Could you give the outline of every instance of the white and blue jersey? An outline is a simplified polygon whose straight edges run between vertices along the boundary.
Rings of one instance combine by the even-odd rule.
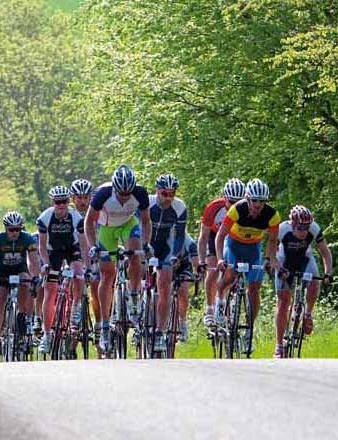
[[[163,209],[159,204],[158,197],[155,195],[149,195],[150,205],[150,215],[152,223],[152,232],[151,245],[153,246],[155,253],[155,257],[159,259],[160,267],[163,265],[169,265],[170,257],[174,256],[178,257],[184,245],[186,224],[187,220],[187,211],[186,206],[182,200],[176,197],[174,198],[170,207]]]
[[[117,199],[117,195],[111,183],[108,182],[100,186],[95,191],[91,203],[91,207],[95,210],[100,212],[98,221],[98,225],[117,227],[127,223],[135,214],[138,209],[141,211],[147,209],[149,206],[149,198],[147,190],[143,186],[136,185],[131,194],[131,197],[123,204]]]

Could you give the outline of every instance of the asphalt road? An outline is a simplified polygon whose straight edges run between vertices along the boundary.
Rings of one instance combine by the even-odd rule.
[[[235,440],[267,439],[271,440],[310,439],[332,440],[338,437],[338,361],[328,360],[271,360],[197,361],[191,360],[169,361],[97,361],[36,362],[32,363],[0,364],[0,440],[42,439],[47,440],[135,439],[160,440],[190,439]]]

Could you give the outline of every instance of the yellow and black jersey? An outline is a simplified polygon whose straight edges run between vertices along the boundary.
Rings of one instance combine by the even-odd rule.
[[[230,229],[229,236],[235,240],[247,244],[260,242],[263,239],[265,231],[274,232],[278,232],[279,224],[281,220],[278,212],[274,208],[267,204],[265,204],[261,213],[257,217],[253,217],[250,215],[248,201],[244,199],[231,206],[223,220],[223,224]]]

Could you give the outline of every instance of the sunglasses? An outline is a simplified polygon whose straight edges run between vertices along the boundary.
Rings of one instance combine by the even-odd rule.
[[[10,232],[19,232],[23,229],[20,227],[10,227],[12,228],[7,228],[7,231]]]
[[[264,199],[251,199],[249,200],[253,203],[258,203],[262,204],[266,203],[266,200]]]
[[[132,192],[118,192],[118,195],[122,197],[128,197],[132,195]]]
[[[175,191],[174,191],[163,190],[159,191],[160,195],[164,197],[168,197],[173,198],[175,195]]]
[[[59,199],[61,200],[56,200],[52,201],[55,203],[53,204],[59,205],[63,205],[68,204],[69,200],[70,199]]]
[[[302,231],[308,231],[310,227],[310,225],[308,224],[298,224],[295,226],[297,230]]]

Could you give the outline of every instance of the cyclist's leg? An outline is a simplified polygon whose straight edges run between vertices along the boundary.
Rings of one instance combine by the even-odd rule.
[[[250,269],[247,275],[248,285],[248,293],[251,303],[252,313],[254,322],[259,312],[260,306],[260,289],[264,275],[262,269]],[[243,262],[247,262],[251,265],[262,265],[261,250],[261,246],[259,242],[254,244],[247,244],[242,246],[242,250]]]
[[[28,329],[30,335],[32,332],[33,319],[34,307],[34,300],[29,291],[29,283],[21,283],[19,287],[18,298],[18,312],[19,334],[24,335]],[[29,274],[26,272],[20,272],[20,279],[25,280],[29,279]]]
[[[158,302],[158,310],[157,308],[158,316],[158,330],[163,331],[165,330],[167,324],[169,312],[169,305],[170,293],[172,277],[172,266],[168,263],[163,263],[162,266],[158,268],[157,273],[157,286],[159,295]]]
[[[207,271],[205,280],[206,302],[206,314],[214,314],[215,301],[217,290],[217,286],[218,272],[214,271]],[[211,268],[215,268],[217,265],[217,260],[215,246],[215,236],[216,234],[212,231],[210,231],[208,242],[206,261],[207,267]]]
[[[0,335],[2,334],[2,330],[4,318],[4,314],[7,297],[8,291],[7,282],[6,284],[5,280],[0,280]]]
[[[138,218],[134,217],[126,223],[121,230],[121,237],[122,241],[126,246],[127,250],[141,250],[140,231],[139,224],[137,219]],[[129,274],[130,290],[133,292],[137,292],[140,286],[141,282],[141,259],[139,255],[134,255],[130,257]]]
[[[312,315],[313,311],[319,292],[319,282],[316,280],[312,280],[309,284],[307,289],[306,306],[304,320],[304,328],[305,334],[310,335],[313,329],[313,322]],[[312,255],[309,260],[305,269],[305,272],[311,273],[315,276],[318,276],[318,269],[316,261]]]
[[[44,298],[42,306],[43,318],[43,323],[44,331],[46,334],[50,334],[54,313],[54,308],[58,285],[58,277],[53,275],[49,274],[46,282],[44,288]],[[49,257],[50,259],[50,270],[59,272],[61,269],[63,257],[61,254],[51,252]]]
[[[101,320],[101,315],[99,298],[98,289],[99,284],[99,280],[92,280],[90,283],[91,301],[92,309],[94,314],[95,322],[95,323],[99,323]]]
[[[105,256],[101,257],[99,266],[100,268],[100,279],[98,289],[98,293],[102,323],[102,327],[109,327],[110,312],[113,298],[113,291],[112,287],[115,279],[115,257]],[[117,250],[118,243],[118,239],[116,235],[116,230],[117,228],[101,225],[98,232],[98,243],[99,249],[112,252]]]
[[[74,276],[72,287],[73,298],[71,316],[71,323],[74,330],[77,329],[81,320],[81,304],[82,294],[84,286],[84,275],[83,264],[79,248],[75,246],[67,257],[67,261],[72,269]]]

